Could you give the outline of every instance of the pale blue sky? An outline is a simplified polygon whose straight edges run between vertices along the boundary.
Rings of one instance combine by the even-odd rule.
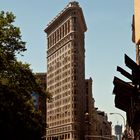
[[[131,26],[133,11],[133,0],[77,0],[82,8],[85,18],[88,30],[85,34],[85,42],[86,56],[85,60],[86,78],[92,77],[93,81],[93,96],[95,99],[95,105],[101,110],[105,111],[106,113],[113,112],[121,112],[124,116],[124,112],[114,107],[114,97],[112,94],[113,87],[114,87],[112,82],[115,75],[119,77],[124,78],[116,70],[117,65],[121,66],[126,69],[124,62],[124,53],[128,54],[135,61],[135,46],[131,40]],[[15,16],[16,16],[15,25],[21,27],[22,39],[26,42],[27,52],[25,53],[23,58],[19,58],[23,61],[31,64],[31,69],[33,69],[33,72],[46,72],[46,49],[47,43],[46,36],[44,30],[49,22],[67,5],[70,0],[26,0],[22,1],[18,0],[0,0],[0,10],[8,11],[12,11]],[[116,115],[110,116],[108,115],[110,120],[117,124],[117,121],[122,124],[123,122],[121,117]]]

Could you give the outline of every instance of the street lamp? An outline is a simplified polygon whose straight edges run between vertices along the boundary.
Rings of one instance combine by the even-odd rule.
[[[110,113],[110,115],[114,115],[115,114],[121,116],[123,119],[124,127],[124,131],[125,129],[125,125],[126,127],[125,123],[125,119],[123,115],[119,113]]]

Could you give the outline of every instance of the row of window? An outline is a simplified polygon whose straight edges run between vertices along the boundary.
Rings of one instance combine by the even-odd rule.
[[[69,20],[66,22],[54,32],[48,37],[48,47],[50,47],[56,43],[60,40],[70,32],[70,28],[71,24],[70,26],[70,20]]]
[[[57,126],[70,123],[70,116],[69,115],[70,113],[65,114],[65,113],[61,115],[61,118],[60,116],[56,116],[57,120],[56,121],[55,117],[52,116],[52,118],[49,118],[47,119],[48,123],[47,123],[49,128],[56,126]],[[63,117],[62,118],[62,116],[63,116]]]
[[[51,103],[53,104],[49,104],[47,107],[48,112],[47,113],[48,117],[50,115],[54,115],[54,114],[63,112],[70,109],[70,104],[68,104],[68,103],[60,107],[55,109],[55,103]],[[74,103],[73,105],[72,103],[72,108],[76,108],[76,103]],[[76,97],[71,100],[75,101],[77,100],[77,99]],[[67,99],[68,101],[69,103],[69,99]],[[66,101],[66,100],[65,99],[65,101]]]
[[[58,95],[57,93],[56,96],[52,97],[56,99],[54,100],[59,99],[62,97],[64,97],[62,98],[66,97],[70,95],[70,89],[69,91],[65,91],[65,92]],[[48,102],[47,107],[49,109],[50,109],[54,108],[54,104],[53,103],[49,104]],[[64,105],[64,107],[65,107],[65,106]]]
[[[59,100],[55,101],[54,105],[55,103],[55,107],[59,106],[63,104],[63,105],[68,103],[69,101],[70,103],[70,97],[66,97],[68,98],[63,98],[63,100]]]
[[[70,75],[71,74],[70,70],[62,71],[62,69],[60,68],[54,72],[53,72],[49,74],[48,73],[47,79],[51,79],[55,77],[60,76],[64,78]]]
[[[52,78],[50,79],[54,78],[56,82],[58,80],[59,82],[61,78],[62,82],[61,81],[62,84],[70,80],[71,79],[67,77],[70,76],[71,73],[70,70],[64,71],[61,73],[60,74],[61,69],[59,72],[57,70],[58,73],[53,77],[54,76],[50,77],[48,75],[48,79]],[[69,65],[65,65],[67,66],[63,68],[67,69],[68,66],[69,68]]]
[[[54,62],[57,62],[59,60],[63,59],[65,56],[67,56],[68,54],[70,54],[69,50],[70,51],[70,48],[71,48],[71,43],[68,43],[63,46],[63,47],[59,48],[59,46],[56,46],[56,49],[57,51],[55,53],[48,57],[48,63],[51,62],[53,60]],[[59,56],[59,57],[58,57]],[[56,58],[57,58],[57,59]],[[55,60],[55,61],[54,60]]]
[[[76,82],[67,82],[63,84],[60,86],[60,84],[58,84],[59,82],[57,84],[50,86],[48,86],[48,90],[52,93],[53,99],[56,99],[54,100],[59,99],[59,97],[55,97],[59,95],[60,97],[62,95],[64,97],[70,95],[70,90],[72,90],[71,94],[72,93],[73,94],[77,94],[78,92],[77,93],[78,87],[77,89],[78,83]],[[73,81],[76,79],[76,75],[75,78],[72,76],[73,78],[72,77]],[[69,81],[68,79],[67,81]]]
[[[57,65],[58,63],[54,66],[52,66],[48,67],[48,73],[51,73],[55,71],[60,67]],[[69,68],[70,68],[70,63],[69,63],[65,65],[62,65],[61,70],[64,71]],[[60,62],[59,65],[61,65]]]
[[[60,68],[55,71],[53,71],[49,73],[48,72],[47,79],[47,83],[48,87],[50,84],[54,84],[54,83],[59,81],[62,85],[65,79],[65,83],[66,82],[70,80],[70,76],[71,74],[71,79],[73,79],[74,74],[76,76],[78,71],[77,67],[77,63],[71,63],[73,64],[68,63],[70,64],[64,65],[64,67]],[[61,80],[63,81],[60,81]]]
[[[58,70],[61,66],[61,68],[69,63],[67,62],[70,62],[70,57],[66,57],[62,60],[64,61],[58,61],[54,64],[52,65],[48,65],[48,71],[53,71]]]
[[[62,91],[67,89],[68,88],[72,87],[70,85],[70,77],[68,77],[62,80],[58,78],[59,79],[55,78],[56,79],[58,80],[55,80],[55,82],[53,82],[54,80],[52,78],[52,81],[51,79],[49,83],[48,81],[48,90],[52,90],[50,91],[54,90],[53,91],[57,89],[57,88],[61,88],[62,90]],[[50,85],[51,85],[51,86],[50,87]],[[67,87],[66,88],[66,86],[67,86]]]
[[[54,83],[59,81],[60,82],[61,81],[61,84],[64,82],[62,81],[61,80],[65,80],[70,81],[70,74],[71,76],[71,80],[75,80],[77,75],[76,72],[77,74],[77,68],[76,70],[77,66],[76,64],[78,63],[73,63],[72,66],[73,67],[71,72],[70,70],[72,69],[70,69],[71,65],[69,64],[68,64],[63,67],[62,67],[61,71],[60,69],[55,72],[57,72],[55,76],[54,73],[56,73],[52,71],[49,75],[48,73],[47,82],[48,88],[49,86],[50,85],[54,84]]]
[[[48,109],[47,115],[52,115],[52,114],[60,112],[65,111],[69,109],[70,109],[70,107],[69,103],[66,104],[58,108],[54,108],[56,107],[55,104],[56,103],[52,103],[47,105],[47,111]],[[68,99],[68,103],[70,99],[68,97],[67,101]]]
[[[76,120],[76,118],[75,119],[72,117],[72,121],[71,120],[69,115],[68,117],[67,116],[66,117],[63,117],[63,118],[61,117],[61,118],[53,121],[49,120],[48,118],[49,122],[47,123],[48,124],[48,128],[50,128],[50,129],[57,126],[58,127],[62,125],[64,125],[64,124],[67,125],[67,124],[70,124],[71,122],[74,122]],[[67,118],[66,118],[67,117]]]
[[[65,50],[67,49],[65,48],[70,49],[71,47],[71,50],[74,46],[72,39],[73,41],[76,37],[75,33],[72,33],[68,35],[67,36],[52,47],[48,49],[47,54],[48,60],[53,60],[49,57],[53,57],[51,58],[55,57],[55,58],[59,55],[57,54],[62,54],[64,51]],[[65,47],[66,46],[68,47]]]
[[[69,140],[70,138],[70,133],[66,133],[66,134],[61,135],[63,134],[56,136],[47,137],[47,140]]]
[[[71,60],[70,55],[67,55],[67,53],[65,53],[66,55],[65,56],[61,55],[57,58],[52,61],[51,64],[49,61],[48,65],[48,69],[50,67],[56,67],[57,68],[62,66],[69,62]],[[70,50],[67,52],[70,53]]]
[[[69,32],[70,34],[70,29],[72,31],[76,31],[77,29],[77,18],[76,17],[72,17],[72,22],[71,24],[70,22],[71,20],[69,20],[66,22],[54,32],[50,35],[48,37],[48,48],[50,48],[58,42],[65,37],[66,37],[66,34],[67,36]]]
[[[70,131],[72,129],[71,126],[64,126],[60,128],[56,128],[48,130],[47,131],[48,136],[50,134],[54,134],[62,132]]]
[[[65,133],[67,134],[60,134],[56,136],[49,136],[48,135],[47,140],[70,140],[72,138],[77,138],[77,136],[73,134],[71,136],[70,133]]]
[[[52,86],[48,87],[48,90],[52,93],[53,97],[54,95],[58,95],[59,93],[64,92],[70,90],[72,86],[71,85],[70,83],[66,84],[68,83],[62,85],[62,86],[55,88]]]
[[[72,49],[71,52],[74,54],[72,56],[68,55],[66,54],[68,53],[65,53],[66,55],[63,54],[63,55],[61,55],[50,61],[48,63],[47,68],[48,66],[48,71],[51,71],[49,72],[54,71],[55,71],[59,69],[60,68],[61,68],[69,63],[75,62],[78,61],[77,53],[76,49]],[[64,55],[64,57],[62,59],[61,57]],[[67,52],[70,53],[70,50]]]
[[[64,132],[63,133],[67,131],[76,130],[77,130],[77,126],[75,125],[68,125],[67,123],[67,125],[55,128],[52,129],[52,127],[48,127],[47,134],[49,135],[50,134],[54,134],[62,132],[60,133]],[[66,119],[68,120],[69,123],[70,121],[70,119]],[[64,120],[63,119],[63,121],[64,121]],[[64,123],[63,122],[63,124],[64,124]]]
[[[47,118],[52,118],[54,115],[55,118],[53,119],[57,119],[56,116],[57,115],[63,117],[64,117],[64,113],[67,114],[71,115],[70,114],[70,111],[69,113],[70,108],[70,104],[68,102],[68,104],[62,107],[60,107],[56,109],[54,109],[48,110],[47,114]],[[76,109],[77,105],[78,104],[74,103],[72,105],[72,110],[74,110]],[[73,112],[75,111],[72,111],[72,115],[75,115],[77,114]],[[73,114],[73,113],[74,113],[75,114]]]
[[[65,112],[66,110],[70,109],[70,104],[68,104],[62,107],[60,107],[56,109],[52,109],[46,113],[49,115],[51,115],[55,113]]]
[[[71,60],[71,55],[70,57],[71,52],[73,54],[78,54],[79,51],[77,49],[79,48],[75,47],[73,49],[73,46],[70,50],[70,43],[66,45],[60,49],[55,52],[54,54],[49,57],[48,58],[48,67],[50,67],[56,65],[60,65],[60,67],[63,63],[63,65],[69,61]],[[72,56],[72,60],[76,60],[77,59],[76,56]],[[72,45],[77,46],[77,43],[71,43],[71,45],[74,44]],[[66,48],[69,47],[69,49]]]
[[[49,88],[49,86],[57,83],[58,81],[60,84],[60,85],[70,81],[72,79],[73,79],[72,75],[70,79],[70,69],[68,68],[69,66],[68,64],[67,67],[63,67],[68,70],[64,72],[59,74],[59,75],[51,77],[50,78],[50,74],[48,78],[47,76],[47,85]]]

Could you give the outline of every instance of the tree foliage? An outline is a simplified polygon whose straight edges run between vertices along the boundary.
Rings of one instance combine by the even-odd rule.
[[[30,69],[28,64],[24,64],[21,62],[17,60],[16,56],[17,54],[21,54],[22,56],[22,52],[26,51],[25,44],[26,43],[22,41],[21,37],[21,33],[19,28],[14,26],[13,22],[14,24],[15,17],[11,12],[7,12],[1,11],[0,14],[0,126],[1,137],[2,139],[2,135],[4,140],[8,139],[21,140],[29,140],[33,139],[35,140],[39,140],[43,134],[43,131],[45,123],[43,119],[43,115],[41,111],[35,109],[32,98],[31,94],[34,92],[39,93],[39,95],[45,98],[47,97],[47,92],[43,91],[39,84],[36,81],[36,79],[34,75]]]

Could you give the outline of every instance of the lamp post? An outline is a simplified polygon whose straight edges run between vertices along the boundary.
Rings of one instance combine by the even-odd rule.
[[[126,127],[125,123],[125,119],[123,115],[119,113],[110,113],[110,115],[114,115],[115,114],[121,116],[123,119],[124,126],[124,130],[122,131],[125,131],[125,125]],[[121,139],[121,135],[119,133],[118,137],[119,135],[119,139]],[[114,130],[116,131],[116,129]],[[115,133],[116,133],[117,132],[115,132]],[[121,131],[121,133],[122,133],[122,132]]]
[[[123,115],[119,113],[110,113],[110,115],[114,115],[115,114],[121,116],[123,119],[124,127],[124,131],[125,129],[126,124],[125,123],[125,119]]]

